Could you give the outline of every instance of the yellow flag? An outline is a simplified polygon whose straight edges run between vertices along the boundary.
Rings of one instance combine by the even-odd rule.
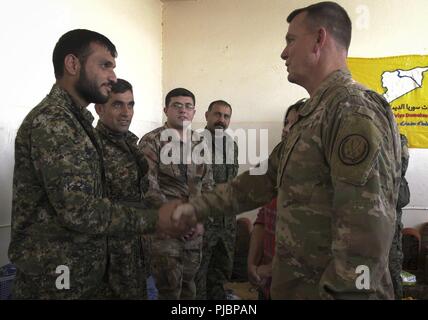
[[[405,134],[409,141],[409,146],[413,148],[428,148],[428,81],[425,80],[428,76],[428,55],[408,55],[401,56],[378,58],[348,58],[348,66],[354,79],[362,84],[384,96],[391,106],[401,133]]]

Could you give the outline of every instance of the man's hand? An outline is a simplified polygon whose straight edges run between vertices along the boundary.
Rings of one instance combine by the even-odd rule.
[[[268,264],[264,264],[259,266],[258,265],[257,272],[260,278],[267,278],[272,277],[272,263]]]
[[[191,205],[191,204],[187,203],[186,204],[182,204],[177,206],[174,211],[172,215],[172,222],[173,226],[179,227],[180,225],[182,226],[186,226],[190,228],[195,227],[197,223],[196,214],[195,208]]]
[[[263,264],[258,266],[254,265],[249,265],[248,268],[248,277],[251,284],[261,287],[265,285],[267,281],[272,275],[272,263],[268,263],[270,264]]]
[[[252,264],[253,265],[248,265],[248,279],[250,283],[258,287],[261,285],[261,279],[258,274],[257,271],[257,266]]]
[[[204,232],[204,229],[203,224],[199,223],[193,228],[191,228],[191,231],[182,238],[187,241],[192,240],[198,237],[198,236],[202,236]]]
[[[174,222],[172,218],[174,211],[182,202],[179,200],[174,200],[163,205],[159,210],[158,231],[161,235],[165,236],[165,235],[173,237],[180,237],[189,232],[191,226],[185,223],[180,220],[178,222]]]

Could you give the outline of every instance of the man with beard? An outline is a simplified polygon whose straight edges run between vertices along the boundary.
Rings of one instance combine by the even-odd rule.
[[[108,271],[107,237],[111,235],[138,234],[153,230],[157,221],[157,212],[139,209],[138,205],[115,203],[108,199],[101,144],[98,136],[92,126],[93,117],[86,108],[89,103],[105,103],[108,99],[112,84],[116,82],[115,67],[116,48],[111,41],[101,34],[88,30],[78,29],[66,33],[58,41],[52,54],[56,81],[47,97],[26,116],[17,133],[15,144],[15,162],[13,188],[12,221],[12,232],[8,258],[16,265],[17,272],[12,295],[18,299],[71,299],[100,298],[108,296]],[[163,213],[158,216],[168,225],[168,221]],[[164,231],[172,233],[168,226]]]
[[[236,219],[235,216],[226,215],[215,217],[210,217],[205,224],[205,232],[203,238],[203,245],[201,266],[196,276],[197,296],[198,299],[220,300],[226,299],[225,291],[223,286],[230,278],[232,272],[235,247]],[[221,100],[211,102],[205,115],[207,123],[205,133],[207,142],[210,146],[213,177],[215,184],[225,183],[233,179],[237,175],[239,166],[238,161],[238,147],[236,143],[225,131],[229,126],[232,113],[231,105],[225,101]]]

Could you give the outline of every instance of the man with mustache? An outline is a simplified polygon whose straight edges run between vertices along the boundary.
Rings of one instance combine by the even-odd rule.
[[[59,39],[53,51],[53,62],[56,81],[47,97],[26,116],[17,133],[15,144],[15,162],[13,186],[12,229],[9,257],[17,269],[12,295],[18,299],[78,299],[103,298],[109,290],[107,240],[109,235],[135,235],[154,230],[157,222],[161,221],[166,227],[163,231],[172,234],[168,212],[163,209],[159,211],[159,221],[157,211],[138,209],[138,204],[126,205],[108,199],[102,147],[99,137],[92,125],[93,117],[86,107],[91,103],[107,103],[112,85],[116,82],[115,67],[116,48],[108,38],[96,32],[83,29],[77,29],[68,32]]]
[[[113,201],[125,201],[138,202],[143,199],[142,181],[144,176],[147,172],[148,166],[143,154],[137,147],[138,137],[128,130],[134,114],[134,98],[132,85],[124,79],[117,79],[116,83],[112,85],[112,90],[108,101],[103,104],[99,103],[94,106],[99,118],[96,129],[100,137],[103,149],[108,197]],[[108,237],[109,285],[114,298],[129,299],[146,299],[147,295],[146,282],[147,275],[145,261],[146,249],[145,242],[140,235],[112,235]]]
[[[156,208],[171,200],[186,201],[205,192],[212,190],[213,185],[212,168],[203,161],[203,150],[207,149],[204,141],[190,127],[192,121],[195,114],[195,98],[192,92],[184,88],[177,88],[172,90],[166,95],[164,112],[167,118],[165,125],[146,134],[139,143],[139,147],[143,150],[149,165],[149,171],[147,177],[148,185],[145,200],[150,206]],[[200,264],[202,244],[202,225],[198,225],[192,232],[182,239],[177,239],[154,236],[151,242],[151,272],[154,277],[158,291],[158,298],[162,300],[195,299],[196,292],[195,283],[195,276]],[[201,162],[195,158],[200,158]]]
[[[210,217],[204,225],[205,229],[202,256],[201,266],[196,277],[197,293],[197,299],[222,300],[227,299],[223,285],[230,279],[233,267],[233,262],[235,247],[236,225],[236,217],[228,215],[224,215],[216,217]],[[232,108],[230,104],[222,100],[212,101],[205,114],[205,117],[207,122],[206,127],[207,144],[210,144],[212,169],[215,184],[225,183],[233,179],[237,175],[239,166],[238,161],[238,147],[236,143],[225,131],[229,126],[232,114]]]

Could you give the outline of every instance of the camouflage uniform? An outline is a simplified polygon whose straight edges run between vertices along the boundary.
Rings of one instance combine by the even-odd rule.
[[[105,126],[102,122],[98,121],[96,129],[99,134],[102,143],[105,162],[106,184],[109,199],[113,201],[124,201],[137,202],[141,201],[142,195],[142,178],[147,172],[148,166],[143,154],[137,148],[138,137],[129,131],[126,134],[114,132]],[[142,236],[135,236],[124,234],[123,235],[111,236],[108,237],[108,280],[110,287],[117,297],[124,299],[147,299],[146,278],[147,276],[144,263],[144,255]]]
[[[178,164],[166,164],[161,162],[161,149],[169,143],[175,143],[170,140],[161,142],[161,133],[168,128],[166,124],[146,134],[139,143],[139,147],[143,150],[149,165],[149,171],[147,176],[148,190],[145,194],[145,201],[151,206],[155,208],[170,200],[179,199],[187,200],[191,197],[199,195],[203,192],[212,190],[213,182],[211,166],[204,164],[186,164],[182,161]],[[151,241],[151,272],[154,277],[159,294],[159,299],[194,299],[196,294],[195,276],[201,262],[202,236],[193,240],[187,241],[176,239],[161,239],[155,236]],[[200,144],[205,142],[201,140],[191,142],[191,151]],[[184,144],[180,141],[180,151]]]
[[[400,181],[400,146],[398,130],[390,107],[380,95],[366,89],[353,81],[348,71],[338,69],[325,79],[314,95],[299,110],[299,120],[292,128],[287,138],[274,149],[269,158],[268,170],[265,175],[250,176],[248,172],[240,175],[229,184],[218,186],[215,192],[191,200],[201,220],[206,216],[225,212],[238,213],[259,207],[273,198],[278,189],[278,205],[275,255],[273,261],[271,299],[393,299],[392,286],[387,264],[389,251],[394,231],[395,209]],[[361,265],[367,265],[370,277],[369,290],[356,285],[369,284],[360,279],[356,269]]]
[[[217,300],[226,298],[223,284],[229,280],[232,272],[235,247],[236,219],[234,215],[224,215],[217,217],[210,217],[205,224],[205,232],[203,238],[203,245],[201,266],[196,277],[197,295],[197,299],[215,299]],[[226,134],[221,138],[216,141],[215,135],[206,130],[205,132],[212,136],[211,141],[211,160],[214,180],[215,184],[225,183],[236,177],[239,168],[238,159],[238,145]],[[226,152],[233,152],[233,163],[227,163],[227,159]],[[224,152],[216,162],[215,160],[216,156],[220,152]]]
[[[402,280],[400,275],[402,270],[403,259],[402,242],[402,231],[403,227],[402,220],[402,208],[408,204],[410,200],[410,193],[408,184],[405,178],[405,174],[407,170],[409,160],[408,143],[406,136],[400,133],[401,143],[401,173],[402,179],[400,185],[396,210],[396,218],[395,231],[389,255],[389,267],[394,290],[395,299],[401,299],[403,296]]]
[[[107,286],[106,274],[107,258],[107,236],[124,234],[135,235],[154,230],[157,219],[157,212],[130,207],[112,203],[106,196],[103,161],[99,138],[92,126],[93,117],[86,108],[75,105],[69,95],[55,84],[48,96],[26,116],[17,133],[15,144],[15,159],[12,212],[12,232],[8,258],[18,267],[13,290],[14,297],[21,299],[60,299],[91,298],[99,297]],[[57,275],[56,270],[59,265],[67,266],[70,273],[70,289],[57,290],[56,285]]]

